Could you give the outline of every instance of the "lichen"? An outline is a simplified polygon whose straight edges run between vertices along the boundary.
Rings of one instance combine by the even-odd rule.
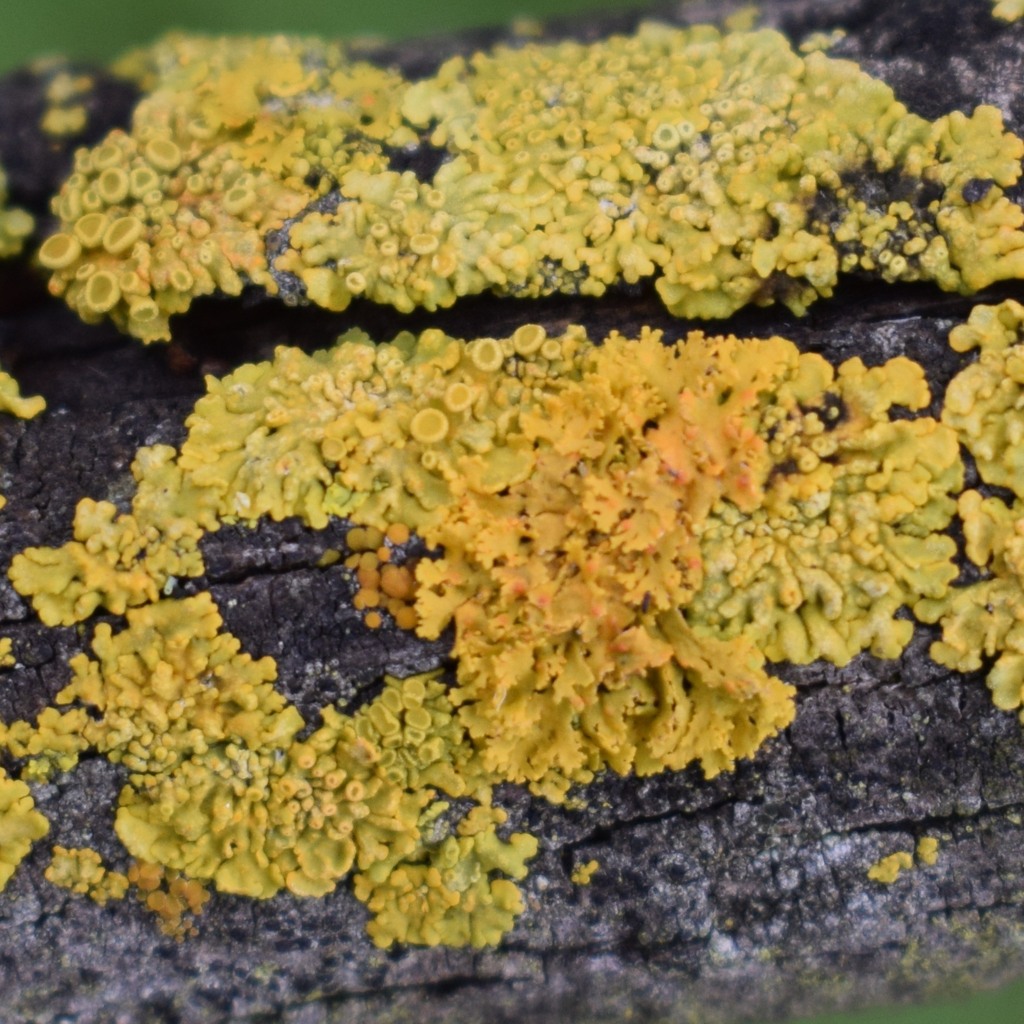
[[[6,371],[0,370],[0,414],[5,413],[20,419],[32,419],[41,413],[46,407],[46,401],[40,396],[22,396],[18,382]],[[6,498],[0,494],[0,510],[6,505]],[[0,219],[4,216],[0,212]]]
[[[49,829],[48,821],[37,811],[28,786],[22,781],[10,778],[4,770],[0,767],[0,892],[2,892],[19,864],[29,852],[34,842],[46,835]]]
[[[903,871],[911,869],[916,866],[933,866],[938,861],[939,840],[933,836],[922,836],[918,841],[913,851],[898,851],[881,858],[869,867],[867,874],[870,880],[888,885],[897,881]]]
[[[128,608],[156,601],[169,578],[199,576],[203,568],[198,549],[200,509],[192,507],[194,495],[173,464],[174,448],[155,446],[141,450],[131,468],[138,484],[130,514],[119,513],[113,503],[83,499],[75,510],[73,541],[58,548],[31,547],[14,557],[9,574],[19,592],[32,599],[37,614],[46,625],[70,624],[84,620],[100,606],[120,615]]]
[[[915,849],[915,855],[918,863],[927,866],[932,866],[937,863],[940,844],[938,838],[931,836],[924,836],[919,839]]]
[[[126,875],[106,868],[101,857],[96,851],[85,848],[66,848],[58,845],[53,848],[51,861],[44,873],[46,879],[54,884],[80,895],[86,895],[101,906],[112,900],[122,899],[128,891],[130,881]]]
[[[993,0],[993,15],[997,18],[1009,22],[1014,22],[1024,17],[1024,0]]]
[[[202,882],[182,876],[180,872],[166,869],[162,866],[143,861],[133,861],[127,872],[127,880],[147,910],[156,916],[161,931],[180,942],[198,933],[195,920],[202,912],[210,897],[206,884]]]
[[[923,597],[942,598],[956,574],[954,541],[940,532],[949,525],[957,505],[952,495],[962,487],[963,477],[955,432],[927,417],[891,421],[891,408],[922,409],[930,398],[921,367],[900,357],[870,370],[857,358],[842,364],[834,384],[829,380],[773,431],[770,449],[777,469],[760,504],[748,513],[730,504],[718,507],[699,529],[706,581],[687,614],[692,622],[713,625],[720,634],[750,636],[769,659],[804,664],[823,657],[841,666],[865,648],[881,658],[896,658],[911,639],[913,622],[896,614]]]
[[[58,65],[50,69],[37,65],[40,72],[49,71],[52,76],[46,84],[44,96],[47,103],[39,125],[45,134],[59,138],[77,135],[83,132],[88,122],[88,112],[86,103],[95,86],[95,79],[89,74],[77,73],[69,68],[62,68]]]
[[[20,208],[8,206],[8,196],[7,177],[4,169],[0,166],[0,260],[17,255],[22,249],[26,240],[34,228],[34,221],[30,214]]]
[[[996,705],[1003,710],[1016,710],[1024,704],[1024,459],[1024,307],[1010,299],[1000,305],[975,307],[967,323],[953,330],[949,341],[958,352],[980,349],[980,358],[957,374],[948,386],[942,416],[944,423],[956,430],[962,444],[972,455],[983,482],[1012,491],[1012,501],[969,489],[958,498],[958,512],[962,522],[966,557],[986,574],[981,580],[953,590],[941,599],[922,599],[915,610],[927,622],[942,621],[942,639],[931,646],[931,656],[941,664],[962,672],[976,671],[995,659],[986,679]]]
[[[600,869],[600,863],[595,859],[591,859],[585,863],[581,862],[574,868],[569,879],[576,885],[583,886],[589,886],[595,873]]]
[[[894,883],[899,877],[902,871],[911,869],[913,865],[913,853],[906,851],[898,851],[880,859],[868,869],[867,875],[870,880],[888,885]]]
[[[600,295],[610,287],[652,281],[671,313],[721,318],[748,304],[782,301],[797,312],[834,291],[840,272],[863,272],[891,281],[932,280],[945,289],[967,292],[1024,273],[1024,213],[1002,193],[1018,180],[1024,144],[1005,130],[994,106],[927,121],[908,112],[888,87],[851,64],[816,51],[800,56],[779,33],[647,24],[637,34],[591,43],[530,44],[450,59],[432,76],[415,82],[350,57],[342,47],[304,39],[167,39],[121,66],[147,89],[128,132],[118,131],[76,158],[76,168],[53,203],[61,229],[44,242],[38,258],[52,272],[51,288],[89,321],[107,317],[145,342],[169,338],[169,317],[215,290],[236,296],[247,282],[337,311],[359,296],[403,310],[443,307],[483,290],[526,298],[562,293]],[[394,165],[392,153],[436,153],[438,166],[428,181]],[[898,178],[900,198],[878,205],[875,185],[881,177]]]
[[[7,636],[0,639],[0,668],[12,668],[16,663],[16,658],[13,652],[13,640]]]
[[[132,465],[137,487],[128,513],[86,498],[76,513],[75,538],[59,548],[32,548],[13,559],[10,578],[45,621],[73,625],[102,609],[124,616],[124,627],[99,622],[88,653],[71,659],[72,680],[37,720],[0,728],[0,743],[42,778],[92,749],[129,769],[114,823],[133,857],[225,892],[265,899],[282,890],[320,897],[349,875],[374,916],[369,928],[376,943],[493,944],[524,907],[517,885],[537,844],[529,835],[500,836],[505,815],[490,802],[496,783],[518,782],[555,801],[602,770],[649,775],[698,763],[709,777],[752,755],[793,718],[793,690],[764,670],[765,657],[844,662],[862,648],[893,658],[910,638],[898,610],[926,596],[939,599],[954,574],[952,541],[942,536],[962,474],[953,429],[927,417],[893,418],[894,407],[919,411],[929,400],[920,368],[900,358],[870,370],[854,359],[838,368],[782,339],[690,336],[669,346],[655,330],[594,344],[575,326],[556,337],[527,324],[508,337],[459,341],[433,329],[377,345],[353,331],[331,349],[310,354],[290,347],[206,385],[180,449],[143,447]],[[455,679],[388,680],[381,695],[353,714],[326,706],[318,727],[302,740],[303,718],[275,689],[272,659],[253,660],[225,630],[210,594],[166,599],[165,587],[180,575],[202,576],[201,536],[225,524],[295,517],[316,530],[346,515],[350,565],[336,551],[321,561],[325,571],[355,572],[364,614],[390,614],[427,639],[454,630]],[[723,536],[743,537],[746,579],[722,561]],[[397,559],[414,530],[430,557]],[[449,821],[447,797],[475,805],[460,821]],[[740,596],[749,588],[764,613],[749,614]]]

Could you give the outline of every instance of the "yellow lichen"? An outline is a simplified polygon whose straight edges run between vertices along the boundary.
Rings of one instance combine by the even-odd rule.
[[[867,875],[870,880],[885,884],[892,884],[899,878],[901,871],[908,870],[913,867],[913,855],[906,851],[898,851],[880,859],[868,869]]]
[[[103,864],[101,856],[91,849],[79,848],[70,849],[60,846],[54,846],[51,861],[44,874],[48,881],[75,893],[88,896],[103,907],[109,900],[118,900],[124,897],[129,887],[129,878],[122,873],[108,870]]]
[[[201,575],[202,563],[197,544],[202,532],[199,522],[208,522],[194,502],[194,496],[171,460],[175,451],[164,445],[141,450],[131,468],[139,484],[130,514],[120,514],[112,503],[83,499],[75,510],[74,540],[58,548],[27,548],[13,559],[9,575],[20,593],[31,598],[42,621],[48,625],[69,624],[84,620],[100,606],[120,615],[128,608],[157,600],[167,581],[173,577]]]
[[[7,373],[0,371],[0,412],[4,412],[21,419],[31,419],[40,414],[46,407],[45,401],[41,396],[22,397],[17,382]]]
[[[1018,20],[1024,16],[1024,0],[993,0],[994,5],[993,10],[993,14],[995,17],[1008,22],[1013,22]]]
[[[403,861],[391,868],[384,881],[376,881],[373,874],[359,874],[355,880],[355,892],[376,915],[367,930],[376,944],[385,948],[396,942],[413,944],[481,947],[496,944],[511,927],[524,908],[521,892],[508,878],[519,879],[526,876],[526,861],[534,856],[539,845],[532,835],[514,834],[507,843],[498,838],[493,828],[505,821],[505,813],[492,808],[477,807],[460,824],[455,834],[430,847],[414,861]],[[508,877],[493,877],[497,871]]]
[[[7,258],[19,254],[27,237],[33,232],[34,221],[30,214],[16,207],[8,207],[7,175],[0,166],[0,259]]]
[[[932,836],[923,836],[919,840],[916,846],[915,853],[918,863],[927,866],[933,866],[938,861],[939,840]]]
[[[13,653],[13,641],[9,637],[0,638],[0,668],[8,668],[13,667],[16,663],[16,659]]]
[[[803,661],[822,655],[842,664],[864,647],[894,657],[909,639],[910,624],[892,618],[901,605],[942,593],[954,574],[952,541],[937,535],[953,513],[948,491],[960,485],[960,467],[952,432],[927,418],[893,422],[887,414],[895,402],[919,409],[928,399],[920,370],[902,359],[869,371],[856,359],[834,374],[826,362],[779,339],[746,342],[700,336],[666,349],[654,333],[593,347],[577,329],[555,339],[533,326],[508,339],[459,343],[433,330],[372,348],[361,336],[319,355],[280,349],[275,363],[243,367],[198,403],[180,456],[141,454],[140,495],[153,489],[148,475],[171,475],[178,485],[177,515],[211,529],[222,519],[299,516],[318,529],[335,513],[355,518],[361,608],[376,610],[387,587],[408,592],[406,578],[384,581],[385,531],[401,523],[444,552],[416,565],[416,630],[431,638],[454,622],[458,677],[453,699],[488,771],[556,797],[603,767],[651,774],[699,759],[710,775],[749,755],[793,714],[789,690],[762,672],[763,656]],[[74,606],[60,621],[78,621],[107,598],[97,584],[86,602],[63,573],[26,572],[28,555],[14,559],[11,578],[41,612]],[[739,568],[721,553],[739,537],[760,538]],[[76,542],[61,549],[35,549],[33,565],[61,564]],[[445,419],[445,431],[420,429],[427,411]],[[195,532],[177,530],[195,552]],[[141,573],[160,588],[164,573]]]
[[[573,869],[570,878],[574,884],[582,886],[588,886],[601,865],[596,859],[592,859],[585,863],[581,862]]]
[[[134,861],[128,869],[127,879],[146,908],[158,918],[161,932],[179,941],[198,933],[194,918],[201,914],[210,897],[205,884],[185,877],[180,872],[168,870],[162,866],[143,861]]]
[[[954,429],[974,459],[982,481],[1009,489],[1015,497],[1012,503],[971,490],[959,495],[958,504],[968,558],[987,573],[985,579],[952,591],[940,599],[919,601],[915,612],[927,622],[942,621],[942,639],[931,646],[931,656],[941,664],[962,672],[979,670],[989,659],[996,658],[987,678],[996,706],[1004,710],[1016,710],[1024,703],[1024,461],[1024,306],[1009,300],[997,306],[981,306],[974,309],[967,323],[953,330],[949,341],[958,352],[980,347],[980,359],[963,370],[948,384],[942,421]]]
[[[891,421],[888,414],[894,405],[920,409],[930,401],[921,367],[902,358],[869,370],[857,359],[844,363],[834,383],[829,378],[773,431],[770,447],[777,469],[760,504],[749,514],[731,505],[720,505],[699,529],[706,581],[687,615],[693,623],[710,625],[724,635],[750,635],[769,659],[805,663],[824,657],[841,666],[865,648],[882,658],[896,658],[910,640],[914,623],[895,614],[923,597],[943,597],[956,574],[954,540],[941,534],[956,510],[953,494],[962,486],[962,472],[955,432],[929,418]]]
[[[107,316],[145,342],[169,338],[168,318],[214,290],[236,295],[248,281],[273,293],[287,280],[286,294],[338,311],[360,296],[404,310],[441,307],[483,290],[529,298],[561,292],[598,295],[614,285],[653,281],[670,311],[683,316],[725,316],[747,304],[781,300],[797,312],[835,288],[840,272],[861,271],[892,281],[932,280],[947,290],[971,291],[1024,272],[1024,213],[1002,193],[1019,178],[1024,143],[1006,132],[993,106],[928,121],[909,113],[888,87],[849,63],[813,51],[802,56],[778,33],[648,24],[634,35],[591,43],[529,44],[447,61],[434,76],[414,82],[348,57],[342,47],[307,40],[170,38],[122,65],[148,89],[128,133],[119,131],[83,153],[53,206],[62,226],[39,251],[54,290],[90,321]],[[388,154],[424,144],[445,156],[430,181],[392,168]],[[879,206],[872,198],[879,175],[900,175],[902,199]],[[439,409],[426,417],[440,430]]]
[[[22,781],[9,778],[4,769],[0,767],[0,893],[4,889],[19,864],[29,852],[33,843],[47,834],[49,826],[45,818],[37,812],[28,786]]]
[[[926,417],[892,419],[893,405],[919,410],[929,401],[921,370],[902,358],[869,370],[855,359],[838,368],[780,338],[744,340],[693,333],[672,346],[651,331],[594,345],[578,327],[556,337],[528,324],[510,336],[461,342],[432,329],[377,346],[355,331],[327,352],[280,348],[273,359],[209,381],[180,449],[143,448],[132,467],[138,485],[129,514],[86,499],[75,517],[100,524],[59,548],[31,548],[12,562],[11,579],[46,620],[73,625],[103,607],[125,616],[125,628],[97,625],[90,655],[72,658],[72,681],[35,723],[15,722],[0,731],[6,749],[52,772],[92,748],[130,769],[116,814],[116,831],[133,857],[234,894],[322,896],[353,870],[357,893],[374,912],[373,940],[481,945],[497,941],[523,907],[516,884],[537,847],[531,836],[497,837],[504,815],[489,804],[493,785],[515,781],[555,800],[602,769],[651,775],[699,761],[709,776],[732,767],[792,720],[794,691],[764,671],[765,656],[843,661],[865,647],[892,658],[910,636],[895,612],[922,597],[940,598],[952,576],[952,543],[942,537],[962,475],[952,430]],[[225,631],[211,596],[161,599],[174,576],[203,574],[200,539],[224,523],[296,516],[316,530],[342,514],[354,522],[346,539],[364,613],[415,611],[406,625],[428,639],[453,626],[454,684],[430,676],[388,681],[381,695],[353,714],[324,707],[320,727],[300,741],[303,719],[274,689],[273,661],[253,661]],[[725,534],[758,539],[745,557],[752,579],[739,582],[719,554]],[[413,530],[433,549],[430,557],[392,561]],[[452,824],[441,796],[472,799],[477,809]],[[748,615],[738,594],[753,589],[768,612]]]
[[[30,419],[40,414],[46,407],[45,400],[40,396],[25,397],[21,395],[18,383],[11,375],[4,371],[0,370],[0,413],[7,413],[17,418]],[[0,509],[6,504],[6,499],[0,494]]]

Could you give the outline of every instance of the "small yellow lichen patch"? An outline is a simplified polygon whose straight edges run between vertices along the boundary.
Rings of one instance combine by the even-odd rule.
[[[8,413],[18,418],[30,419],[40,414],[46,407],[45,400],[40,396],[25,397],[21,395],[17,381],[7,373],[0,369],[0,413]],[[6,504],[6,499],[0,495],[0,509]]]
[[[0,412],[5,412],[22,419],[31,419],[40,414],[46,407],[45,400],[40,396],[22,397],[17,382],[8,373],[0,371]]]
[[[84,102],[95,85],[95,80],[89,75],[75,74],[66,69],[53,72],[45,90],[46,108],[41,119],[41,128],[47,134],[58,137],[79,134],[86,128],[88,117]]]
[[[16,757],[29,759],[21,778],[33,781],[48,781],[55,772],[69,771],[77,764],[79,755],[88,746],[82,732],[88,718],[86,712],[80,707],[64,713],[51,706],[41,712],[34,724],[26,721],[16,721],[6,725],[0,721],[0,743]]]
[[[911,869],[916,864],[920,866],[932,866],[938,861],[939,840],[931,836],[923,836],[918,840],[913,854],[906,851],[899,851],[882,858],[869,868],[868,873],[869,879],[885,884],[891,884],[897,880],[902,871]]]
[[[16,659],[12,651],[13,642],[9,637],[0,638],[0,668],[12,668],[16,663]]]
[[[47,834],[50,826],[45,817],[37,812],[28,786],[22,781],[10,779],[4,770],[0,767],[0,893],[4,889],[21,860],[27,855],[33,843]]]
[[[910,852],[900,851],[882,858],[869,868],[867,874],[870,880],[886,884],[891,884],[897,880],[902,870],[909,870],[913,865],[913,856]]]
[[[1008,22],[1013,22],[1018,20],[1024,16],[1024,0],[994,0],[993,14],[995,17]]]
[[[86,895],[102,906],[110,900],[122,899],[129,888],[129,878],[122,873],[108,870],[103,864],[100,855],[93,850],[83,848],[71,849],[54,846],[51,861],[45,872],[45,879],[61,887],[82,895]]]
[[[937,838],[930,836],[925,836],[918,840],[915,852],[918,863],[927,866],[932,866],[938,861],[939,841]]]
[[[576,866],[572,872],[570,877],[572,882],[577,885],[584,886],[589,885],[594,875],[598,871],[600,864],[595,858],[585,863],[581,863]]]
[[[894,281],[933,280],[946,290],[972,291],[1024,273],[1024,214],[1002,191],[1018,181],[1024,143],[1004,131],[1000,111],[989,106],[928,121],[909,113],[884,83],[819,51],[800,56],[778,32],[646,25],[635,35],[590,43],[526,44],[449,60],[431,77],[414,82],[347,57],[342,48],[310,40],[170,38],[122,66],[148,89],[128,132],[115,131],[96,148],[81,153],[53,208],[62,223],[38,254],[52,274],[51,288],[90,322],[106,316],[145,342],[169,338],[169,317],[214,290],[236,295],[247,282],[275,293],[283,280],[314,304],[340,312],[358,296],[406,310],[449,306],[462,296],[488,291],[527,298],[561,293],[599,295],[610,287],[652,280],[669,310],[685,317],[722,317],[746,305],[781,301],[797,312],[832,292],[841,272],[859,271]],[[388,154],[426,144],[445,157],[429,181],[393,168]],[[895,174],[902,199],[878,205],[878,179]],[[441,430],[437,410],[425,413],[423,424]]]
[[[493,808],[477,807],[460,823],[457,832],[434,846],[427,846],[415,860],[398,862],[384,881],[376,882],[373,875],[356,875],[355,892],[376,915],[367,930],[377,945],[386,948],[396,942],[429,945],[484,947],[498,942],[524,908],[522,896],[510,878],[519,879],[527,875],[526,862],[537,853],[538,841],[530,835],[515,834],[506,843],[498,838],[494,828],[507,820],[504,813]],[[494,877],[499,872],[509,878]]]
[[[11,257],[20,252],[26,239],[31,233],[34,227],[34,220],[28,213],[18,208],[7,207],[8,195],[6,172],[0,166],[0,259]]]

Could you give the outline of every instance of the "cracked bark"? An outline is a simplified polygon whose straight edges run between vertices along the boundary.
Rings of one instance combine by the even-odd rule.
[[[585,791],[585,807],[554,807],[507,786],[500,795],[514,826],[540,836],[541,850],[523,887],[528,908],[505,943],[496,950],[403,949],[381,953],[365,938],[365,911],[345,885],[323,900],[279,896],[265,903],[214,894],[194,939],[177,945],[131,900],[101,908],[47,884],[42,876],[52,844],[93,846],[117,867],[125,858],[111,828],[121,772],[98,757],[35,792],[52,826],[0,897],[0,1004],[9,1022],[353,1022],[674,1019],[719,1022],[782,1017],[890,1001],[912,1001],[1010,980],[1024,970],[1024,867],[1020,850],[1024,792],[1024,745],[1018,721],[993,707],[980,675],[951,675],[928,659],[929,630],[920,626],[908,651],[895,663],[862,656],[842,670],[823,664],[777,670],[799,688],[797,720],[751,762],[708,783],[694,770],[647,779],[602,778]],[[106,327],[85,327],[47,297],[26,266],[14,265],[0,277],[0,343],[28,393],[42,391],[51,407],[37,422],[0,422],[0,460],[9,504],[0,520],[2,564],[26,545],[67,540],[75,504],[83,495],[125,503],[130,495],[129,465],[138,445],[181,441],[183,418],[202,388],[200,371],[261,357],[282,339],[315,347],[355,322],[379,337],[430,323],[460,335],[502,334],[528,319],[556,328],[582,321],[594,336],[654,323],[675,340],[691,326],[668,318],[652,293],[528,303],[480,297],[439,315],[398,318],[381,309],[358,308],[343,316],[244,301],[203,301],[179,323],[174,357],[127,342]],[[207,580],[229,627],[252,653],[277,659],[281,688],[312,723],[318,708],[337,700],[360,702],[374,693],[383,672],[404,674],[444,663],[446,645],[363,628],[350,606],[352,583],[342,571],[316,570],[316,559],[339,537],[285,523],[222,531],[205,541]],[[835,49],[889,82],[910,108],[926,116],[994,101],[1018,134],[1024,132],[1024,27],[996,24],[986,1],[766,0],[764,20],[797,36],[838,26],[850,30]],[[1010,285],[970,300],[921,288],[850,281],[802,320],[775,309],[745,313],[712,328],[762,335],[778,332],[836,362],[856,354],[872,364],[904,352],[927,366],[937,403],[958,362],[944,338],[975,302],[1024,293]],[[88,642],[76,629],[43,629],[3,577],[0,583],[0,632],[13,638],[22,663],[0,682],[0,716],[33,717],[68,680],[67,659]],[[30,80],[17,74],[0,81],[0,156],[21,161],[12,181],[16,199],[42,212],[40,183],[58,181],[67,152],[36,145]],[[477,33],[423,46],[403,44],[373,51],[412,74],[429,73],[442,56],[495,42],[501,33]],[[925,832],[942,838],[937,865],[913,869],[890,887],[867,881],[866,870],[879,856],[912,846]],[[660,10],[674,21],[720,20],[741,4],[697,1]],[[633,15],[553,26],[550,32],[591,38],[632,26]],[[92,114],[94,136],[125,115],[116,88]],[[568,875],[593,857],[601,864],[589,887],[574,886]]]

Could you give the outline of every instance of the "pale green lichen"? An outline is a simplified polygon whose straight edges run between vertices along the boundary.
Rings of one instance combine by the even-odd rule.
[[[931,646],[931,655],[937,662],[962,672],[979,670],[989,659],[996,658],[987,678],[996,706],[1011,711],[1024,705],[1024,342],[1024,306],[1009,300],[997,306],[981,306],[973,310],[968,322],[951,332],[950,343],[959,352],[980,348],[979,360],[964,369],[949,383],[942,421],[954,429],[974,459],[983,482],[1010,489],[1014,496],[1012,502],[971,490],[960,495],[957,508],[963,524],[966,556],[987,574],[983,580],[954,590],[940,600],[921,600],[915,610],[924,621],[942,621],[942,639]]]
[[[569,879],[576,885],[583,886],[589,886],[593,877],[600,867],[600,863],[596,859],[592,859],[585,863],[581,862],[574,868]]]
[[[631,36],[590,43],[533,44],[451,59],[431,77],[415,82],[348,57],[342,47],[307,40],[170,38],[125,64],[149,91],[136,110],[131,133],[116,131],[92,151],[83,151],[53,207],[63,224],[43,245],[38,258],[53,272],[50,285],[89,321],[107,316],[146,342],[169,337],[168,318],[214,290],[236,295],[248,281],[275,293],[284,274],[315,304],[341,311],[358,295],[405,310],[449,306],[459,297],[486,291],[529,298],[560,292],[600,296],[610,286],[652,281],[673,314],[723,317],[749,303],[784,302],[797,312],[834,288],[841,272],[862,271],[893,281],[931,280],[948,290],[971,291],[1024,272],[1024,213],[1002,193],[1018,180],[1024,143],[1005,131],[993,106],[928,121],[909,113],[887,86],[849,63],[813,51],[801,57],[779,33],[650,25]],[[420,145],[442,151],[445,158],[429,182],[391,168],[388,153]],[[899,175],[901,199],[880,206],[871,198],[879,175]],[[978,198],[968,186],[979,179],[987,184]]]

